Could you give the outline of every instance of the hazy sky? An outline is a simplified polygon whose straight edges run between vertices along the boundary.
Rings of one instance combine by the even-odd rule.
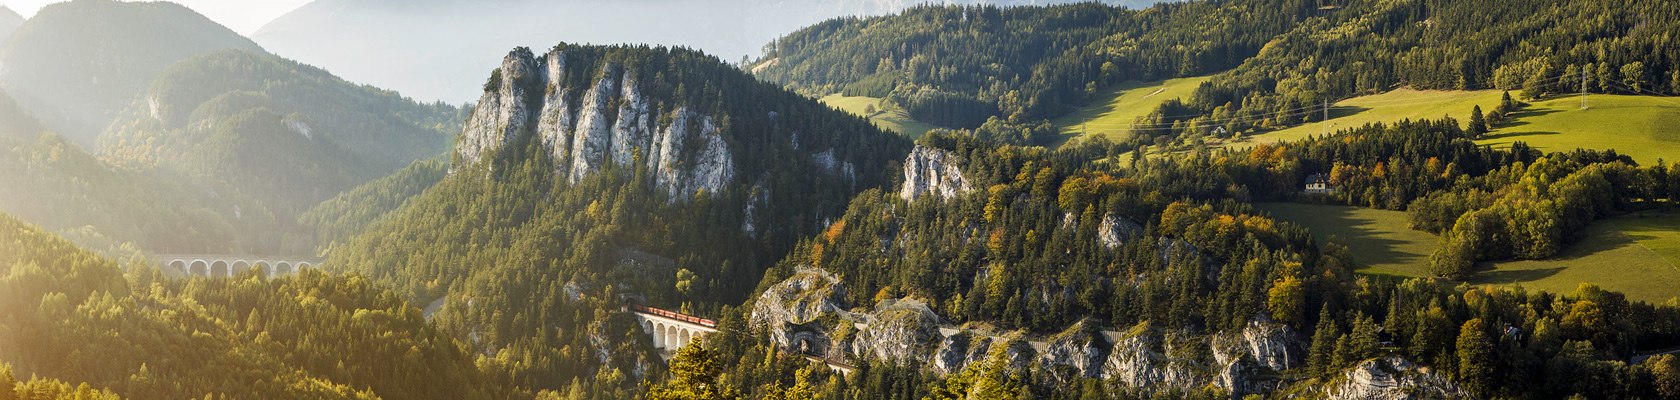
[[[172,0],[190,8],[241,34],[249,35],[266,23],[284,14],[301,6],[311,0]],[[42,6],[63,0],[0,0],[0,4],[5,5],[26,17],[30,17]]]

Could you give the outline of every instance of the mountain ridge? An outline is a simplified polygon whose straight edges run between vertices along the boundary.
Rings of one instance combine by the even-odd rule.
[[[0,85],[41,121],[85,148],[91,148],[96,137],[129,102],[169,66],[183,59],[219,49],[236,48],[254,52],[265,52],[258,44],[183,6],[172,3],[135,3],[104,0],[81,0],[47,5],[15,31],[0,48]]]

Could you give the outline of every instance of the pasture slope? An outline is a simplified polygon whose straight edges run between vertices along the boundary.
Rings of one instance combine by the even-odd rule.
[[[1468,283],[1477,284],[1514,285],[1557,293],[1572,293],[1581,283],[1591,283],[1607,289],[1624,292],[1632,300],[1662,303],[1680,295],[1680,214],[1650,212],[1615,217],[1596,222],[1588,228],[1585,239],[1571,246],[1559,255],[1543,260],[1525,260],[1482,263]],[[1436,235],[1407,228],[1407,213],[1347,206],[1282,203],[1263,203],[1256,206],[1277,218],[1301,225],[1311,230],[1320,241],[1333,241],[1348,246],[1361,274],[1403,277],[1427,276],[1427,260],[1438,244]]]

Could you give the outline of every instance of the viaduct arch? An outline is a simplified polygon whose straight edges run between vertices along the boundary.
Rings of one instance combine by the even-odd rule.
[[[672,311],[637,305],[626,305],[625,310],[631,312],[637,319],[644,332],[650,336],[656,348],[672,354],[678,349],[717,331],[715,321]]]
[[[275,277],[289,275],[305,269],[317,268],[322,260],[316,257],[289,256],[192,254],[159,254],[152,257],[168,270],[177,271],[189,276],[215,278],[227,278],[245,273],[254,269],[261,271],[265,277]]]

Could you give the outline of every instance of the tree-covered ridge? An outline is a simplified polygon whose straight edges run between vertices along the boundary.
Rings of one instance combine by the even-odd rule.
[[[1680,29],[1680,5],[1666,1],[1625,0],[1603,1],[1571,1],[1553,0],[1521,2],[1412,0],[1408,1],[1349,1],[1342,13],[1301,25],[1270,42],[1263,51],[1234,70],[1217,76],[1188,99],[1183,109],[1162,109],[1163,116],[1147,122],[1163,127],[1183,119],[1188,131],[1206,134],[1221,126],[1232,132],[1293,124],[1318,118],[1317,114],[1303,111],[1330,101],[1402,87],[1421,89],[1522,89],[1527,97],[1581,92],[1666,95],[1680,92],[1680,55],[1669,42]],[[1177,115],[1204,115],[1196,118],[1182,118]]]
[[[145,168],[162,168],[226,183],[255,198],[263,199],[271,212],[290,217],[339,192],[390,173],[414,161],[441,155],[450,143],[449,136],[459,129],[457,109],[443,104],[418,104],[391,92],[347,82],[319,69],[273,56],[226,49],[185,60],[164,71],[143,96],[135,100],[101,138],[102,155],[121,164]]]
[[[1397,281],[1356,276],[1349,271],[1344,249],[1322,248],[1303,229],[1253,211],[1248,199],[1298,199],[1301,179],[1313,171],[1340,170],[1334,199],[1378,206],[1471,189],[1473,182],[1514,182],[1510,193],[1579,197],[1581,204],[1558,198],[1559,207],[1521,206],[1514,233],[1529,225],[1567,227],[1662,196],[1652,185],[1582,184],[1584,180],[1643,182],[1662,169],[1631,167],[1616,155],[1587,152],[1543,155],[1528,149],[1497,150],[1474,146],[1455,121],[1369,126],[1321,139],[1249,151],[1193,154],[1182,158],[1139,161],[1133,169],[1116,168],[1099,142],[1047,153],[1043,149],[988,145],[960,137],[929,136],[922,143],[952,151],[976,191],[944,201],[932,196],[908,202],[884,192],[865,192],[827,232],[808,240],[767,275],[761,289],[790,276],[800,267],[818,267],[842,277],[851,304],[865,308],[883,299],[915,297],[952,322],[1054,335],[1085,317],[1115,329],[1144,324],[1205,335],[1231,331],[1260,318],[1289,324],[1308,353],[1306,365],[1275,371],[1302,390],[1331,387],[1343,370],[1374,357],[1397,355],[1434,368],[1477,397],[1599,395],[1611,397],[1650,397],[1677,393],[1675,358],[1654,358],[1638,365],[1625,362],[1634,352],[1671,347],[1680,333],[1680,308],[1627,301],[1622,295],[1587,285],[1566,295],[1463,285],[1432,279]],[[1030,373],[1020,391],[1055,398],[1093,393],[1122,398],[1139,392],[1099,381],[1095,387],[1055,380],[1047,371]],[[1551,194],[1534,186],[1602,188],[1590,195]],[[1475,246],[1497,246],[1483,238],[1468,238]],[[891,379],[926,383],[932,377]],[[968,372],[949,379],[974,379]]]
[[[288,235],[272,228],[287,225],[260,211],[259,203],[234,193],[229,187],[211,184],[190,184],[174,175],[131,170],[110,166],[58,135],[44,132],[33,134],[14,131],[0,134],[0,185],[14,195],[0,196],[0,211],[32,221],[90,248],[106,254],[125,254],[134,250],[197,251],[217,252],[248,251],[261,243],[278,243],[288,240]],[[239,208],[251,211],[236,215]]]
[[[767,46],[764,60],[759,61],[757,75],[810,94],[842,93],[887,98],[904,107],[913,118],[949,127],[974,127],[994,116],[1018,123],[1064,115],[1098,89],[1127,81],[1142,81],[1206,74],[1232,68],[1257,52],[1270,38],[1319,13],[1316,2],[1287,0],[1166,3],[1138,11],[1092,3],[1044,7],[916,7],[894,16],[835,19],[790,34]]]
[[[504,398],[508,393],[477,367],[463,345],[427,324],[418,310],[359,277],[344,278],[308,271],[294,277],[269,280],[253,275],[221,280],[170,280],[136,260],[126,279],[116,263],[80,249],[70,243],[10,217],[0,215],[0,360],[11,363],[17,376],[39,376],[91,384],[130,398],[195,398],[211,394],[275,398]],[[53,384],[31,384],[50,394]]]

